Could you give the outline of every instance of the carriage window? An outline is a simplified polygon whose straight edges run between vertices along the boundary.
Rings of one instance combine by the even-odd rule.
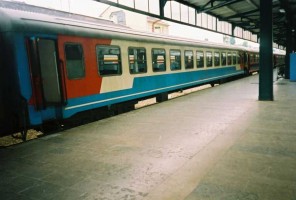
[[[258,64],[259,60],[259,56],[260,55],[256,54],[256,61]]]
[[[146,73],[147,71],[146,51],[144,48],[134,48],[130,47],[128,50],[129,58],[129,65],[130,73],[133,74],[142,73]]]
[[[214,65],[216,66],[220,66],[220,53],[219,52],[215,52],[214,55]]]
[[[166,71],[166,63],[165,50],[163,49],[152,49],[152,57],[153,71],[155,72]]]
[[[66,63],[67,75],[69,79],[79,79],[84,77],[85,75],[85,66],[84,62],[83,49],[81,44],[65,44],[65,51]]]
[[[179,50],[170,50],[170,66],[171,70],[180,70],[181,68],[181,51]]]
[[[193,51],[187,50],[185,52],[185,67],[186,69],[190,69],[193,68]]]
[[[207,67],[212,67],[213,63],[213,57],[212,52],[207,51],[206,54],[206,59]]]
[[[197,61],[196,59],[197,63],[197,68],[203,68],[204,66],[204,52],[202,51],[196,51],[196,53],[197,59],[196,57]]]
[[[224,52],[222,52],[221,57],[222,65],[225,66],[226,64],[226,53]]]
[[[236,52],[233,52],[232,57],[233,61],[232,62],[235,66],[237,63],[237,57]]]
[[[237,54],[237,64],[242,64],[242,55],[241,54]]]
[[[249,59],[250,57],[250,62],[253,63],[254,61],[254,59],[253,54],[250,54]]]
[[[227,53],[227,64],[230,65],[232,64],[232,54],[231,53]]]
[[[100,75],[120,75],[121,73],[121,65],[120,54],[120,50],[118,46],[103,46],[100,45],[96,46],[97,59],[98,67]]]

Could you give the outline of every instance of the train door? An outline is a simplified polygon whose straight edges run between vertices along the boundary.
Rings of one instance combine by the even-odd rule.
[[[49,106],[59,105],[63,104],[63,96],[61,88],[58,64],[57,51],[56,41],[51,39],[39,38],[29,38],[29,51],[31,67],[32,80],[33,88],[35,99],[35,103],[38,111],[39,110],[45,109]]]

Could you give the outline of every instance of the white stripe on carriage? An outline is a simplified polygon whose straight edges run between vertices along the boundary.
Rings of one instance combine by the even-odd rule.
[[[127,95],[111,98],[98,101],[96,101],[88,103],[78,105],[67,107],[66,106],[65,110],[69,110],[73,109],[87,106],[101,103],[113,100],[115,100],[128,97],[135,96],[147,93],[149,93],[166,89],[182,86],[188,85],[200,82],[208,81],[214,79],[226,77],[228,77],[232,75],[236,75],[241,74],[244,72],[242,71],[240,72],[238,72],[222,76],[220,76],[212,78],[205,79],[197,81],[189,82],[190,83],[185,83],[177,85],[166,87],[153,90],[146,91],[138,93]]]

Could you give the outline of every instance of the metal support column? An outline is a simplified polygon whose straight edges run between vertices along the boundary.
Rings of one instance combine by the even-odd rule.
[[[273,101],[273,43],[272,14],[272,1],[260,0],[260,62],[259,85],[259,100],[262,101]]]
[[[286,48],[285,65],[285,77],[286,79],[290,79],[290,52],[292,52],[292,43],[291,45],[292,37],[292,31],[289,24],[288,24],[287,28],[286,37]]]
[[[160,18],[163,19],[164,19],[164,8],[166,4],[167,0],[159,0],[159,5],[160,13],[159,11],[160,15]]]
[[[233,38],[234,37],[235,37],[234,31],[236,27],[235,28],[234,24],[232,24],[232,33],[231,33]]]

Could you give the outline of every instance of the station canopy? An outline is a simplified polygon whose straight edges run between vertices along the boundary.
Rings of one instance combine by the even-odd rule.
[[[260,38],[260,15],[259,11],[260,5],[260,0],[195,0],[182,0],[178,2],[186,2],[187,4],[196,8],[197,12],[206,13],[215,16],[221,20],[226,21],[230,23],[235,26],[243,28],[243,30],[247,30],[256,35]],[[286,46],[286,35],[287,31],[295,32],[295,24],[292,23],[296,20],[296,0],[269,0],[273,2],[273,19],[271,19],[273,22],[273,32],[274,42],[282,46]]]
[[[252,41],[257,42],[260,37],[260,0],[128,0],[96,0],[96,1],[108,4],[150,16],[162,19],[217,32],[228,35]],[[283,48],[288,44],[286,40],[288,31],[294,33],[296,29],[296,0],[269,0],[273,2],[273,28],[273,37],[276,47]],[[158,9],[154,9],[156,5]]]

